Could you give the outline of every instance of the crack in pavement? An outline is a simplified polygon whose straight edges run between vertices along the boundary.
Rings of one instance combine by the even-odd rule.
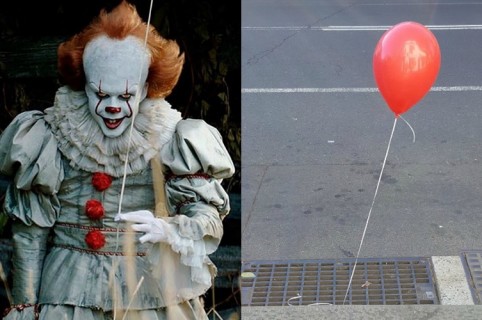
[[[354,6],[354,4],[351,4],[345,7],[344,7],[339,10],[319,19],[303,28],[289,35],[284,38],[276,45],[271,48],[254,55],[247,60],[247,64],[248,66],[257,64],[260,60],[269,55],[279,48],[291,38],[298,34],[301,31],[305,30],[309,30],[314,26],[325,20],[333,17],[350,8]]]

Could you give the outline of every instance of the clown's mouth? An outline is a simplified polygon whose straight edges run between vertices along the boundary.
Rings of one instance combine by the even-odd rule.
[[[122,122],[125,119],[123,118],[117,119],[113,119],[103,118],[104,124],[105,122],[106,127],[112,130],[116,129]]]

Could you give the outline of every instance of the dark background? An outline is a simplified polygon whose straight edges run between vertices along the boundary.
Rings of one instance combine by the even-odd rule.
[[[177,86],[166,100],[186,117],[203,119],[219,129],[236,167],[236,175],[222,183],[230,195],[232,206],[231,214],[224,220],[225,235],[218,251],[211,259],[218,265],[219,276],[214,287],[216,310],[236,311],[240,303],[237,281],[240,259],[240,171],[241,167],[240,82],[240,44],[241,16],[240,3],[215,0],[210,1],[172,0],[154,0],[152,8],[151,23],[163,37],[177,41],[185,55],[185,65]],[[56,67],[56,52],[58,44],[79,32],[95,18],[102,8],[109,10],[119,4],[121,0],[80,1],[56,0],[28,2],[13,1],[2,5],[0,12],[0,132],[21,112],[29,110],[42,110],[52,105],[56,90],[60,87]],[[2,261],[7,277],[9,277],[9,222],[4,216],[0,221]],[[132,1],[142,18],[147,22],[150,4],[149,0]],[[205,298],[207,310],[212,307],[212,291],[208,291]],[[1,292],[0,309],[8,304],[5,293]],[[0,199],[6,182],[3,176],[0,185]]]

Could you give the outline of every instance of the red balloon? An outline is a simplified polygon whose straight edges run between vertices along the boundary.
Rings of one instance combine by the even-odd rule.
[[[381,94],[390,108],[397,116],[407,111],[424,97],[436,80],[440,68],[441,60],[440,49],[437,40],[431,31],[421,24],[409,21],[397,24],[384,33],[378,42],[373,55],[373,69],[376,83]]]

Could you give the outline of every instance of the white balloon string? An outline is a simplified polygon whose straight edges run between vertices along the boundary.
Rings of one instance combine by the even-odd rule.
[[[133,113],[131,122],[129,130],[129,134],[128,145],[124,163],[124,167],[121,188],[118,207],[118,214],[122,213],[122,206],[125,189],[126,180],[127,174],[127,169],[129,161],[129,155],[131,144],[132,134],[136,115]],[[150,23],[153,3],[153,0],[151,0],[150,5],[147,23],[147,27],[144,40],[144,48],[148,49],[147,48],[147,41]],[[139,85],[137,86],[136,93],[134,102],[134,106],[138,107],[140,103],[140,93],[143,88]],[[118,250],[119,240],[119,222],[117,223],[116,244],[116,251]],[[142,68],[140,68],[138,84],[142,83],[141,82],[142,78]]]
[[[408,126],[411,130],[412,131],[413,139],[413,143],[415,143],[415,132],[413,128],[406,119],[404,119],[400,114],[399,116]]]
[[[129,155],[131,146],[132,138],[132,134],[136,115],[133,111],[132,115],[132,119],[131,123],[129,127],[129,137],[127,145],[127,149],[124,162],[124,171],[122,177],[122,183],[119,197],[118,214],[122,213],[122,205],[124,198],[124,194],[126,182],[127,174],[127,167],[129,164]],[[149,10],[149,15],[147,21],[147,26],[146,33],[144,39],[144,48],[148,49],[147,48],[147,37],[149,33],[149,29],[151,18],[153,0],[151,0]],[[115,299],[116,295],[116,288],[115,281],[112,289],[113,305],[114,303],[113,314],[113,320],[117,319],[117,299]],[[136,94],[134,98],[134,109],[139,109],[140,99],[140,94],[143,86],[138,85],[136,90]],[[115,248],[116,253],[119,249],[119,233],[120,221],[117,221]],[[117,274],[117,269],[119,265],[120,260],[116,260],[113,265],[113,272]],[[132,299],[144,280],[142,277],[141,280],[138,284],[135,290]],[[142,79],[142,68],[139,68],[139,79],[138,84],[140,84]],[[124,319],[128,312],[126,312],[123,318]],[[128,309],[130,306],[131,302],[129,302]]]
[[[343,302],[343,306],[345,304],[348,294],[350,290],[357,263],[360,255],[361,250],[365,237],[368,226],[371,216],[372,212],[378,192],[382,177],[389,151],[397,121],[397,117],[396,116],[394,122],[389,141],[386,152],[383,162],[381,170],[376,187],[374,195],[365,225],[364,229],[357,253],[348,285]]]

